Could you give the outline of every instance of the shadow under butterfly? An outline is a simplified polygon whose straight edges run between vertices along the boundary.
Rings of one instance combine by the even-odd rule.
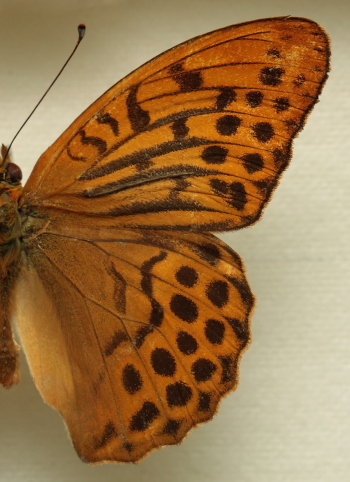
[[[328,75],[330,54],[328,37],[321,27],[309,19],[284,17],[249,22],[220,29],[187,41],[151,60],[112,87],[84,112],[40,158],[23,189],[20,169],[2,154],[0,169],[0,330],[0,383],[7,388],[19,381],[18,348],[12,337],[11,320],[15,318],[34,381],[44,400],[59,411],[64,418],[78,454],[86,462],[135,462],[157,447],[179,443],[191,428],[212,418],[222,397],[237,386],[239,358],[250,340],[249,319],[254,302],[239,256],[211,233],[243,228],[258,220],[291,156],[291,144],[317,99]]]

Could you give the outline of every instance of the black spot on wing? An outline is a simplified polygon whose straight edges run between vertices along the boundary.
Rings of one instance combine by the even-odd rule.
[[[281,54],[280,51],[275,48],[274,48],[267,50],[267,55],[274,58],[281,58]]]
[[[219,356],[218,358],[220,363],[222,367],[222,374],[221,378],[220,383],[224,384],[230,382],[234,381],[236,378],[236,363],[232,356]]]
[[[251,174],[262,170],[264,166],[264,161],[260,153],[248,153],[248,154],[244,154],[241,158],[243,162],[243,164],[247,172]]]
[[[123,448],[129,453],[131,453],[135,448],[135,447],[132,443],[126,442],[123,444]]]
[[[282,76],[285,72],[283,68],[277,67],[265,67],[260,71],[259,78],[260,82],[265,85],[276,87],[282,83]]]
[[[88,159],[84,156],[77,156],[73,155],[70,147],[71,143],[75,141],[75,137],[80,137],[81,144],[88,146],[92,146],[97,149],[98,155],[102,155],[107,149],[107,143],[102,139],[98,137],[92,136],[87,136],[84,130],[82,128],[70,142],[67,146],[67,152],[71,159],[75,161],[80,161],[84,162]]]
[[[130,122],[132,128],[135,132],[139,132],[146,128],[150,122],[150,116],[148,112],[142,109],[141,105],[137,101],[137,93],[139,86],[137,83],[136,85],[132,86],[126,100],[126,104],[128,113],[128,118]]]
[[[225,326],[223,322],[219,320],[213,319],[208,319],[205,324],[205,335],[208,341],[214,345],[220,345],[223,343],[225,332]]]
[[[80,140],[83,145],[90,145],[96,148],[101,156],[107,149],[107,143],[102,139],[98,137],[92,136],[86,136],[85,132],[86,131],[83,130],[79,131],[77,135],[80,135]]]
[[[210,380],[213,375],[217,369],[217,367],[211,360],[204,358],[199,358],[192,364],[191,371],[194,376],[195,380],[198,382],[202,382]]]
[[[245,188],[243,183],[239,182],[232,182],[229,187],[230,192],[231,196],[230,204],[236,209],[240,211],[244,210],[245,207],[247,202],[247,196]]]
[[[159,375],[166,377],[171,377],[175,374],[176,370],[176,363],[175,359],[171,353],[167,349],[163,348],[155,348],[151,354],[151,362],[153,370]]]
[[[138,369],[133,365],[129,363],[124,368],[122,374],[122,382],[125,389],[129,394],[134,394],[138,392],[142,388],[143,384],[142,378],[140,373]]]
[[[171,407],[185,406],[189,401],[192,397],[192,389],[187,385],[183,382],[177,382],[166,387],[166,398],[168,406]]]
[[[119,330],[115,332],[115,333],[110,341],[107,345],[104,351],[105,356],[111,356],[115,350],[119,347],[120,344],[124,342],[129,341],[129,339],[127,335],[124,331]]]
[[[119,435],[118,434],[114,425],[113,422],[109,421],[111,422],[106,423],[103,433],[100,439],[95,441],[95,448],[98,449],[105,447],[111,439],[116,437]]]
[[[290,105],[289,99],[286,97],[279,97],[274,100],[274,104],[273,106],[276,112],[279,113],[285,111],[289,109]]]
[[[167,256],[166,251],[162,251],[158,254],[143,262],[141,267],[141,271],[142,275],[141,284],[142,291],[146,294],[147,297],[152,297],[152,276],[151,272],[154,266],[158,263],[164,260]]]
[[[206,289],[206,296],[213,304],[219,308],[223,308],[228,302],[229,296],[229,287],[227,281],[221,280],[212,280],[208,285]]]
[[[211,398],[209,393],[205,392],[199,392],[199,404],[198,409],[199,411],[210,412],[210,406]]]
[[[227,182],[220,179],[213,178],[211,179],[210,180],[210,185],[213,191],[221,196],[227,194],[228,190],[229,190],[229,186]]]
[[[114,281],[114,290],[113,297],[115,301],[115,306],[118,312],[124,314],[126,313],[126,282],[122,275],[118,272],[112,263],[109,267],[109,273]]]
[[[163,308],[157,300],[153,298],[151,298],[151,309],[150,320],[150,324],[156,327],[158,327],[161,325],[164,318],[164,310]]]
[[[234,89],[230,87],[221,87],[220,89],[220,93],[217,98],[216,101],[216,109],[220,111],[221,111],[228,107],[232,102],[236,101],[236,97],[237,97],[236,93]]]
[[[196,352],[198,348],[198,343],[194,337],[190,334],[184,331],[180,331],[177,336],[176,342],[178,347],[181,352],[182,353],[186,355],[190,355]]]
[[[233,277],[227,277],[226,279],[236,288],[245,304],[247,304],[249,308],[249,311],[252,307],[254,302],[254,298],[247,282]]]
[[[134,342],[136,347],[140,348],[144,342],[148,334],[152,333],[155,327],[159,327],[162,323],[164,316],[164,310],[160,303],[153,297],[153,276],[151,272],[154,266],[158,263],[162,261],[167,257],[167,253],[165,251],[161,251],[160,253],[143,262],[141,269],[142,276],[141,281],[141,289],[148,298],[151,305],[151,310],[149,320],[149,324],[140,328],[137,332]]]
[[[187,287],[188,288],[192,288],[197,282],[198,278],[198,274],[196,270],[194,268],[187,266],[183,265],[185,266],[182,266],[176,271],[175,276],[176,280],[183,286]]]
[[[302,74],[299,74],[293,82],[293,83],[296,87],[300,87],[301,86],[305,83],[306,79],[304,75],[304,74],[300,73]]]
[[[166,424],[163,430],[164,435],[165,434],[172,435],[176,435],[181,425],[181,420],[169,419]]]
[[[213,266],[217,265],[221,257],[220,249],[214,244],[208,242],[201,245],[197,245],[192,247],[192,249],[199,257]]]
[[[109,113],[105,113],[107,114],[98,114],[96,117],[97,122],[101,124],[104,124],[109,125],[114,135],[117,136],[119,135],[119,125],[117,120],[112,117]]]
[[[249,107],[254,108],[259,107],[261,104],[263,100],[264,96],[260,91],[251,91],[246,94],[246,101]]]
[[[143,344],[148,334],[152,333],[154,330],[154,325],[150,324],[151,325],[146,325],[140,328],[136,333],[136,335],[134,339],[134,344],[136,348],[140,348]]]
[[[181,71],[177,74],[173,75],[173,80],[179,85],[181,92],[189,92],[198,90],[203,84],[203,80],[200,71]]]
[[[137,432],[145,431],[151,424],[160,414],[160,412],[156,405],[153,402],[147,401],[143,403],[142,407],[136,414],[132,416],[130,424],[130,430],[133,431],[139,431]]]
[[[229,318],[227,317],[226,319],[230,325],[234,332],[238,338],[239,339],[246,343],[247,342],[249,338],[249,334],[245,328],[244,328],[242,323],[239,319],[235,318]]]
[[[182,320],[188,323],[192,323],[196,321],[198,317],[198,309],[196,304],[189,298],[181,294],[174,294],[171,299],[170,304],[170,308],[173,314]]]
[[[254,124],[252,128],[252,135],[260,142],[265,143],[272,139],[274,137],[275,133],[272,125],[268,122],[260,122],[255,124]]]
[[[241,120],[238,116],[234,115],[224,115],[217,120],[216,124],[216,128],[218,133],[223,136],[231,136],[236,134],[238,129],[241,124]]]
[[[227,148],[223,147],[224,146],[212,145],[214,146],[209,146],[204,149],[201,155],[202,160],[208,164],[221,164],[225,162],[227,157],[228,152],[229,152]]]
[[[183,63],[181,62],[174,64],[169,68],[169,73],[172,74],[180,72],[184,70],[183,67]]]
[[[290,144],[287,149],[277,148],[274,149],[272,153],[276,166],[279,168],[287,163],[290,157]]]
[[[187,118],[183,118],[185,119],[179,119],[173,122],[171,126],[174,136],[175,139],[179,139],[185,137],[189,133],[189,129],[187,125],[186,124]]]

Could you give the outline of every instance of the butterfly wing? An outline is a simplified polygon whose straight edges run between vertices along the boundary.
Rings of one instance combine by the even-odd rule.
[[[175,236],[173,232],[129,231],[123,230],[117,239],[92,239],[49,232],[41,233],[27,250],[28,262],[23,270],[17,293],[16,315],[19,331],[37,387],[45,400],[60,411],[66,422],[76,449],[83,459],[91,463],[106,461],[136,461],[153,449],[162,445],[179,443],[191,427],[212,418],[221,397],[237,385],[237,363],[249,339],[248,321],[253,301],[239,257],[222,242],[210,235],[187,233]]]
[[[275,18],[233,26],[198,37],[169,50],[126,77],[88,108],[39,160],[26,185],[21,214],[23,221],[23,251],[26,259],[17,289],[17,314],[21,336],[34,378],[43,398],[63,414],[78,452],[85,461],[135,461],[157,446],[179,442],[192,426],[211,418],[221,397],[237,383],[237,362],[249,338],[248,321],[253,302],[238,255],[206,231],[237,229],[257,220],[290,157],[292,141],[318,97],[327,75],[329,52],[327,36],[315,22],[296,18]]]
[[[327,76],[329,65],[329,48],[327,36],[318,24],[306,19],[286,17],[256,21],[229,27],[192,39],[162,54],[138,69],[109,90],[82,114],[39,160],[26,185],[27,199],[35,211],[44,211],[52,221],[64,219],[66,224],[81,225],[92,222],[102,227],[168,229],[215,231],[240,228],[257,221],[291,155],[291,141],[302,127],[306,116],[316,101]]]

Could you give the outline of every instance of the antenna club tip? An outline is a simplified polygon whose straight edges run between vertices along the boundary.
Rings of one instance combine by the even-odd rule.
[[[86,28],[85,24],[79,24],[78,27],[79,40],[82,40],[85,34]]]

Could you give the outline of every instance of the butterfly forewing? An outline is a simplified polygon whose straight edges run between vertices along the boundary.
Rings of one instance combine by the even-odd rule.
[[[269,20],[229,27],[186,42],[149,62],[109,90],[78,119],[56,144],[43,155],[26,186],[34,198],[30,201],[57,219],[64,210],[66,222],[79,223],[93,222],[103,226],[167,229],[195,229],[210,231],[239,228],[255,221],[259,216],[290,156],[292,139],[301,128],[306,114],[315,103],[326,77],[328,68],[328,41],[320,26],[308,20],[290,18]]]
[[[277,18],[257,21],[221,29],[185,42],[150,61],[119,82],[87,109],[40,158],[26,185],[21,204],[23,264],[16,290],[16,313],[21,337],[35,381],[44,399],[64,416],[77,452],[86,462],[119,461],[135,462],[156,447],[180,442],[191,427],[212,418],[221,397],[237,385],[239,357],[249,341],[249,317],[254,303],[239,256],[209,232],[240,228],[257,221],[290,157],[292,141],[316,101],[327,76],[329,57],[328,36],[313,21],[297,18]]]

